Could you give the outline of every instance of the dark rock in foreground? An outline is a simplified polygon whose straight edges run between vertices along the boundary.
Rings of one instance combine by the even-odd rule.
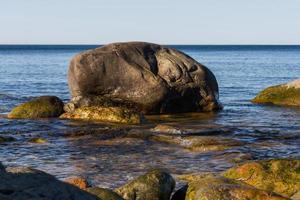
[[[22,104],[16,107],[8,114],[8,118],[12,118],[13,119],[18,118],[29,119],[40,118],[44,118],[59,117],[63,112],[63,108],[64,104],[63,103],[58,97],[52,96],[42,96],[34,99],[28,102]]]
[[[171,175],[163,171],[159,170],[154,170],[144,175],[140,176],[127,184],[117,189],[116,192],[122,196],[125,200],[169,200],[173,190],[175,186],[175,182]]]
[[[54,177],[48,174],[41,171],[29,168],[23,167],[11,167],[5,168],[0,164],[0,200],[41,200],[39,199],[47,200],[94,200],[99,199],[97,197],[69,184],[62,182],[58,180]]]
[[[140,111],[144,113],[171,113],[201,111],[210,111],[220,109],[221,107],[218,101],[218,85],[215,77],[210,70],[185,54],[174,49],[169,48],[154,44],[139,42],[131,42],[129,43],[118,43],[107,45],[103,47],[81,53],[73,58],[69,67],[68,78],[69,87],[73,98],[80,96],[97,96],[104,97],[113,102],[133,104]]]
[[[257,103],[267,104],[271,104],[283,106],[300,106],[300,79],[298,79],[288,83],[280,85],[269,87],[260,92],[252,101],[252,102]]]

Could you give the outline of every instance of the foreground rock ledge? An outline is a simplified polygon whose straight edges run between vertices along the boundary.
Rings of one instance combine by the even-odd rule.
[[[127,43],[115,43],[81,53],[75,56],[71,61],[68,73],[68,83],[73,99],[80,96],[84,97],[97,96],[104,97],[112,101],[117,101],[118,103],[127,102],[134,104],[139,111],[148,114],[190,112],[219,110],[221,106],[218,100],[218,85],[215,77],[210,70],[185,54],[174,49],[165,47],[155,44],[140,42],[129,42]],[[98,105],[89,105],[93,107]]]
[[[279,85],[270,87],[267,88],[258,94],[252,101],[252,102],[257,103],[267,104],[271,104],[283,106],[300,106],[300,79],[298,79],[293,81],[286,84]]]

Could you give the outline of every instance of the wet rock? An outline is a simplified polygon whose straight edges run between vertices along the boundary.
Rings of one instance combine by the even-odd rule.
[[[178,128],[177,127],[163,124],[160,124],[158,125],[151,130],[154,132],[164,133],[171,134],[184,134],[185,132],[185,131]]]
[[[93,200],[100,199],[95,196],[69,184],[62,182],[58,180],[54,177],[44,172],[37,170],[25,167],[8,167],[5,169],[0,170],[0,200],[41,200],[39,199],[47,200],[51,200],[55,199],[60,200]]]
[[[129,102],[144,113],[172,113],[196,111],[208,111],[217,110],[221,108],[218,98],[218,85],[215,77],[210,70],[185,54],[174,49],[169,48],[154,44],[139,42],[131,42],[127,43],[115,43],[81,53],[75,56],[71,61],[68,73],[68,81],[70,90],[73,98],[91,96],[95,96],[104,97],[112,101],[125,104]],[[65,110],[73,110],[72,105]]]
[[[287,200],[287,198],[281,196],[274,193],[262,190],[257,189],[251,186],[227,178],[212,174],[204,174],[202,175],[194,176],[189,176],[188,181],[189,181],[187,190],[185,200],[246,200],[250,199],[263,200]]]
[[[253,162],[249,162],[236,167],[230,169],[223,173],[225,177],[242,181],[257,188],[264,190],[271,191],[275,192],[281,195],[286,197],[290,197],[300,190],[300,160],[284,159],[278,160],[269,160]]]
[[[151,139],[155,141],[178,145],[182,147],[191,151],[201,152],[214,151],[219,151],[224,150],[238,146],[242,145],[243,143],[239,141],[233,139],[221,137],[205,136],[188,136],[184,137],[178,136],[174,136],[157,134],[152,136]]]
[[[291,199],[294,200],[300,200],[300,191],[297,192],[293,195],[292,195]]]
[[[88,182],[85,178],[79,177],[70,177],[66,179],[65,178],[64,182],[68,183],[77,187],[83,190],[85,190],[89,187],[90,187],[89,183]]]
[[[185,200],[186,194],[188,187],[188,185],[186,185],[182,187],[174,193],[171,199],[172,200]]]
[[[63,103],[58,97],[52,96],[42,96],[34,99],[28,102],[22,104],[16,107],[8,114],[8,118],[14,119],[19,118],[29,119],[36,118],[44,118],[59,117],[63,112],[63,108],[64,104]]]
[[[47,143],[47,140],[43,138],[37,137],[39,138],[32,138],[27,141],[31,143],[42,144]]]
[[[175,182],[171,175],[163,171],[159,170],[154,170],[133,180],[127,184],[117,189],[116,192],[120,195],[126,200],[169,200],[172,192],[175,186]]]
[[[0,136],[0,143],[11,142],[17,140],[13,137],[9,136]]]
[[[123,198],[113,191],[109,189],[100,188],[96,187],[90,187],[92,188],[87,188],[87,192],[88,192],[100,198],[100,199],[107,200],[124,200]]]
[[[65,119],[77,119],[93,121],[111,122],[113,123],[134,124],[139,124],[141,121],[141,117],[140,113],[136,112],[136,111],[121,107],[104,107],[94,106],[92,107],[81,107],[74,110],[74,112],[70,113],[64,113],[64,114],[60,116],[60,118]]]
[[[284,106],[300,106],[300,79],[285,84],[269,87],[264,90],[257,95],[252,101],[252,102],[257,103],[272,104]]]

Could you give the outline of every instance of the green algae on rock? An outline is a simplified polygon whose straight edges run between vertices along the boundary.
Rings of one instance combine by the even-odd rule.
[[[236,167],[230,169],[223,173],[225,177],[242,181],[257,188],[264,190],[275,192],[281,195],[286,197],[290,197],[300,190],[300,160],[284,159],[280,159],[276,160],[269,160],[253,162],[249,162]]]
[[[245,200],[287,200],[287,198],[281,196],[274,193],[254,188],[254,187],[227,178],[212,174],[206,174],[198,175],[192,174],[194,175],[187,176],[185,180],[189,181],[188,186],[186,193],[185,200]],[[180,178],[185,179],[184,176]]]
[[[290,86],[287,84],[282,84],[284,85],[280,85],[269,87],[259,93],[252,101],[254,103],[271,104],[283,106],[300,106],[300,88],[296,87]]]
[[[140,176],[132,181],[117,189],[116,188],[116,192],[120,195],[126,200],[169,200],[172,192],[175,186],[175,181],[170,174],[161,170],[153,170],[144,175]]]
[[[47,140],[43,138],[32,138],[27,141],[31,143],[42,144],[47,143]]]
[[[58,117],[63,113],[63,108],[64,104],[63,103],[58,97],[52,96],[42,96],[34,99],[28,102],[22,104],[16,107],[8,114],[8,118],[15,119],[19,119],[17,118],[24,119],[45,118]]]
[[[65,119],[77,119],[93,121],[99,121],[116,123],[131,124],[139,124],[141,121],[141,114],[133,110],[127,108],[121,107],[106,107],[96,106],[92,106],[90,107],[81,107],[74,110],[73,112],[69,113],[64,113],[64,114],[60,116],[60,118]]]
[[[90,187],[92,188],[87,188],[86,191],[96,196],[101,199],[106,200],[125,200],[115,192],[109,189],[94,187]]]

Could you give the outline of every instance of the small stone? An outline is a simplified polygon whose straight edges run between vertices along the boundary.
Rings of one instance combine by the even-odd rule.
[[[135,179],[131,181],[125,185],[117,189],[116,192],[120,195],[126,200],[169,200],[173,190],[175,186],[175,181],[172,177],[171,175],[166,172],[159,170],[154,170],[150,172]]]
[[[109,189],[94,187],[90,187],[92,188],[87,188],[87,192],[88,192],[100,198],[100,199],[107,200],[125,200],[115,192]]]
[[[47,143],[47,140],[42,138],[31,138],[33,139],[29,139],[28,142],[32,143],[41,144]]]
[[[63,103],[58,97],[52,96],[42,96],[34,99],[28,102],[22,104],[16,107],[8,114],[8,118],[15,119],[19,119],[17,118],[24,119],[47,118],[55,117],[59,117],[63,112],[63,108],[64,104]]]
[[[70,177],[64,180],[65,182],[75,186],[83,190],[87,189],[89,186],[90,188],[90,186],[87,180],[81,177]]]

